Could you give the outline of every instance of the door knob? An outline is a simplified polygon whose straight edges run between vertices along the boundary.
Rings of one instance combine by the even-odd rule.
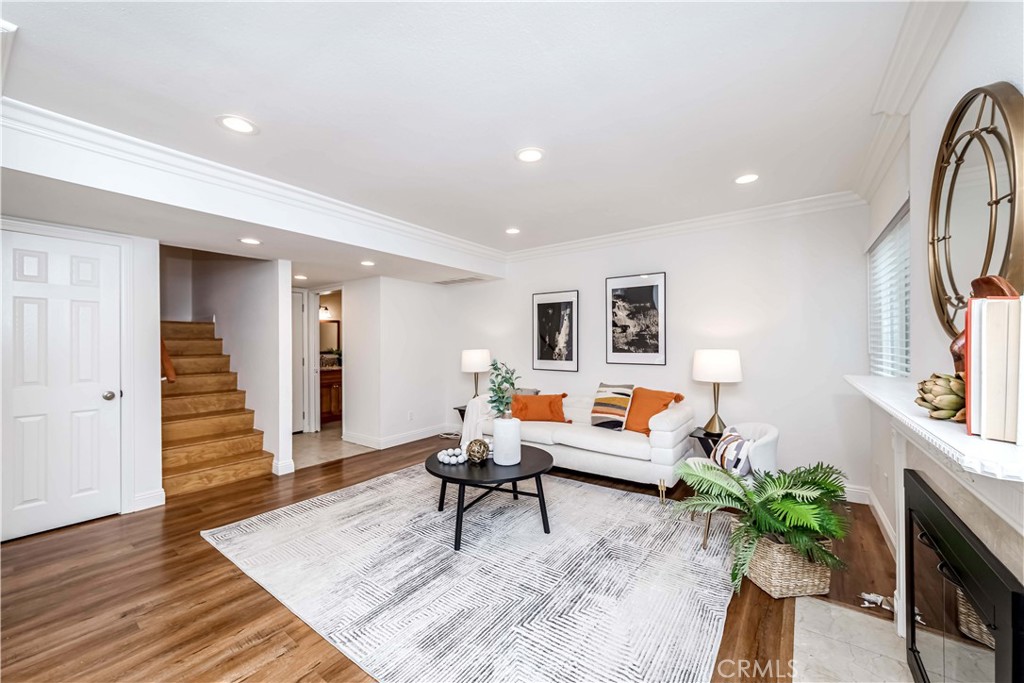
[[[113,401],[116,396],[115,391],[107,391],[102,394],[102,398],[107,401]]]

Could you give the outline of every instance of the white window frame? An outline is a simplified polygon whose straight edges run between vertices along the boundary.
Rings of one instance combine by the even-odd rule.
[[[910,227],[908,198],[868,250],[867,256],[868,284],[868,342],[869,370],[872,375],[890,377],[908,377],[910,373]]]

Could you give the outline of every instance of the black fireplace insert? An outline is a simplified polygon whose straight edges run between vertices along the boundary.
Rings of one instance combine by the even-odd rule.
[[[985,682],[1020,683],[1024,680],[1024,587],[914,470],[905,470],[906,611],[907,659],[916,683],[981,683]]]

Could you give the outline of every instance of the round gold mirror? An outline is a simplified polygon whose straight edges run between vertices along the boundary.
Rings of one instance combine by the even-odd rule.
[[[934,306],[942,324],[951,337],[956,337],[962,329],[972,280],[987,275],[1001,275],[1020,291],[1024,289],[1024,213],[1017,208],[1018,186],[1022,173],[1024,129],[1024,98],[1012,84],[1000,82],[972,90],[961,99],[947,123],[934,171],[929,214],[929,269]]]

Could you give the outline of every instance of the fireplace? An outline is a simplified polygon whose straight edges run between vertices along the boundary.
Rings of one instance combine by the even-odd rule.
[[[1024,587],[925,482],[918,472],[905,469],[905,553],[907,659],[916,683],[941,683],[994,681],[1012,683],[1024,682]]]

